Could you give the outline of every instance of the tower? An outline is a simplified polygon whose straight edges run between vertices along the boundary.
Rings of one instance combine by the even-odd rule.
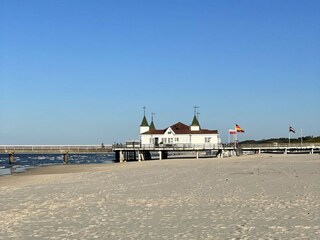
[[[190,127],[191,131],[200,131],[200,125],[198,119],[199,111],[198,113],[197,108],[200,108],[196,106],[193,108],[195,109],[194,112],[194,117],[192,123]]]
[[[145,109],[147,108],[143,107],[144,111],[144,116],[142,121],[140,125],[140,134],[144,133],[148,131],[149,131],[150,128],[147,120],[145,114]]]
[[[156,129],[154,123],[153,119],[154,121],[153,117],[155,114],[156,113],[151,113],[151,124],[150,122],[149,130],[155,130]]]

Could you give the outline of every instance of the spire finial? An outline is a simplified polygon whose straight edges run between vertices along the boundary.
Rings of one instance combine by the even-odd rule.
[[[198,111],[196,110],[200,107],[198,106],[194,106],[194,115],[197,116],[198,115]]]
[[[153,121],[153,116],[154,118],[155,113],[152,112],[151,115],[151,121]]]
[[[143,108],[144,112],[144,117],[145,115],[146,109],[145,105]]]

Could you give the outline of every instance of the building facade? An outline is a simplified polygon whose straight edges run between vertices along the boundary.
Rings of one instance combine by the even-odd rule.
[[[215,148],[219,146],[221,142],[219,134],[217,130],[210,130],[201,128],[198,120],[196,114],[190,126],[180,122],[177,123],[164,129],[156,129],[153,120],[150,125],[149,125],[145,116],[144,116],[140,126],[140,140],[142,146],[157,147],[167,146],[182,147],[196,147]]]

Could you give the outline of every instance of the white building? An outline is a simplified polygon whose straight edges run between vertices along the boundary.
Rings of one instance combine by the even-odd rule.
[[[145,116],[144,116],[140,126],[140,135],[141,145],[156,146],[162,146],[193,147],[197,147],[214,148],[220,146],[221,142],[218,131],[214,130],[202,129],[197,118],[195,113],[191,126],[189,126],[180,122],[161,130],[156,129],[152,120],[151,124],[149,125]]]

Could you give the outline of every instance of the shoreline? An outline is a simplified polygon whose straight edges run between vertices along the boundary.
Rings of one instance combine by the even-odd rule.
[[[167,159],[161,159],[163,160],[156,159],[144,161],[131,161],[120,163],[121,162],[105,163],[85,163],[65,164],[59,164],[36,166],[32,166],[25,169],[25,171],[13,172],[7,175],[0,175],[0,187],[12,182],[17,182],[14,178],[22,178],[26,177],[31,178],[32,176],[47,175],[72,174],[85,173],[108,172],[113,170],[124,169],[127,167],[137,167],[139,168],[141,164],[168,164],[176,162],[180,164],[183,162],[191,162],[194,164],[201,163],[201,161],[229,162],[232,163],[240,161],[242,162],[251,161],[255,161],[260,160],[265,161],[272,160],[272,158],[288,159],[292,160],[303,157],[303,156],[307,157],[314,156],[317,160],[317,155],[303,154],[274,154],[265,153],[261,154],[252,154],[237,156],[220,158],[214,157],[201,157],[198,159],[192,156],[187,155],[181,156],[171,156]],[[320,154],[319,157],[320,160]]]
[[[26,171],[20,172],[13,172],[9,175],[4,175],[0,176],[0,178],[8,176],[26,176],[48,174],[65,174],[69,173],[94,172],[99,172],[107,170],[109,166],[116,165],[120,165],[131,164],[136,163],[136,164],[149,162],[153,162],[182,161],[201,161],[205,160],[216,161],[221,161],[245,160],[266,158],[266,159],[275,157],[276,158],[293,158],[304,156],[314,156],[309,154],[275,154],[264,153],[260,154],[246,154],[239,156],[226,157],[222,158],[212,157],[208,157],[204,156],[197,159],[192,155],[180,155],[170,156],[166,159],[158,160],[160,159],[155,159],[143,161],[129,161],[121,163],[117,162],[107,163],[85,163],[63,164],[58,164],[34,166],[27,166]],[[22,165],[17,167],[25,167]]]

